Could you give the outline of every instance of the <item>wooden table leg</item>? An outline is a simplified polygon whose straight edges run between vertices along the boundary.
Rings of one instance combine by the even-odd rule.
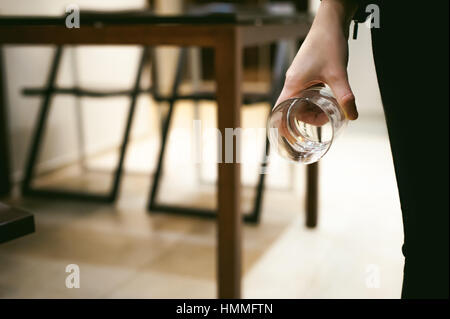
[[[305,207],[306,213],[306,225],[308,228],[312,228],[316,227],[318,218],[318,202],[319,180],[319,161],[314,163],[310,164],[306,167],[307,172],[307,176],[306,178],[307,182],[306,189],[306,203]]]
[[[11,188],[10,178],[9,171],[9,153],[8,134],[7,130],[8,124],[7,118],[6,101],[6,86],[5,73],[2,48],[0,46],[0,195],[5,195],[9,193]]]
[[[241,226],[242,220],[240,212],[240,163],[225,163],[225,128],[240,128],[240,122],[242,50],[239,31],[234,28],[230,28],[229,32],[219,37],[215,49],[215,67],[217,86],[218,118],[218,127],[222,135],[222,157],[223,163],[218,163],[218,249],[217,262],[218,298],[241,298]],[[233,157],[236,153],[236,143],[233,143]]]

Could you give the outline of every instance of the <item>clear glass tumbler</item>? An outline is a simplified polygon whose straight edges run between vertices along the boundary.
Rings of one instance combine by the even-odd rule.
[[[338,135],[342,128],[346,126],[347,120],[335,97],[333,95],[329,87],[325,85],[316,85],[302,91],[297,97],[286,100],[273,108],[269,118],[267,127],[269,140],[272,148],[276,150],[283,157],[291,161],[300,162],[306,164],[314,163],[324,156],[329,149],[334,139]]]

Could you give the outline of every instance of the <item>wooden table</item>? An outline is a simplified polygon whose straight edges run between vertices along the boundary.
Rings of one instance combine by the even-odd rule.
[[[189,17],[177,16],[167,17],[143,16],[125,19],[113,18],[106,19],[87,17],[84,21],[81,13],[81,27],[77,29],[69,29],[65,27],[65,19],[60,17],[36,17],[32,19],[21,17],[0,17],[0,45],[11,44],[44,45],[132,45],[154,46],[163,45],[209,47],[215,50],[215,73],[217,85],[218,125],[223,137],[225,137],[225,128],[240,128],[240,120],[242,64],[243,47],[279,41],[281,39],[303,39],[310,27],[310,19],[306,16],[277,17],[271,16],[254,16],[240,17],[230,14],[199,17]],[[218,163],[218,246],[217,263],[218,297],[223,298],[241,298],[241,242],[240,183],[240,163]],[[223,154],[226,143],[222,142]],[[234,153],[237,146],[233,145]],[[0,126],[4,127],[4,121]]]

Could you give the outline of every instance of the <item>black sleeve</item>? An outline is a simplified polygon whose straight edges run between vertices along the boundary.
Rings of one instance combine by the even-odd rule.
[[[367,18],[370,14],[370,12],[366,12],[366,9],[367,5],[375,2],[372,0],[352,0],[358,3],[358,8],[352,20],[354,20],[355,23],[364,23],[367,19]]]
[[[375,2],[377,1],[371,0],[351,0],[349,1],[354,1],[357,3],[358,7],[352,19],[354,21],[353,34],[353,39],[357,39],[358,28],[358,24],[360,23],[364,23],[367,19],[371,13],[370,11],[368,12],[366,11],[366,7],[370,4]]]

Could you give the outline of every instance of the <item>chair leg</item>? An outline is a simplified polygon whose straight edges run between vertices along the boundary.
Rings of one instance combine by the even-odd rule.
[[[4,62],[3,55],[3,49],[0,45],[0,196],[7,195],[10,193],[12,186],[10,178],[10,166],[9,149],[8,128],[6,96],[6,81],[5,77],[6,75]]]
[[[256,192],[254,202],[253,210],[251,214],[245,216],[243,221],[256,224],[259,223],[263,197],[265,179],[267,167],[267,156],[270,150],[270,145],[268,140],[266,136],[265,143],[265,148],[263,157],[263,161],[261,162],[258,183],[256,187]]]
[[[173,114],[176,98],[181,81],[182,77],[182,72],[184,67],[187,51],[186,47],[180,50],[180,54],[177,65],[174,83],[172,89],[172,93],[169,102],[169,109],[165,119],[163,123],[160,149],[158,157],[157,166],[154,174],[152,187],[148,204],[148,211],[153,212],[157,207],[156,203],[156,199],[159,187],[167,143],[170,124]]]
[[[139,63],[138,70],[135,80],[134,85],[133,92],[131,96],[130,106],[123,138],[122,143],[120,150],[119,160],[117,166],[115,173],[114,178],[113,184],[110,196],[110,200],[113,201],[116,199],[119,190],[127,147],[129,142],[129,138],[131,131],[132,124],[137,103],[137,98],[139,94],[140,86],[141,79],[145,64],[148,59],[149,49],[148,47],[144,47]]]
[[[65,191],[54,189],[34,189],[31,184],[34,173],[35,164],[38,157],[43,135],[45,130],[46,123],[50,109],[50,104],[53,93],[52,91],[55,85],[57,73],[62,53],[62,47],[58,47],[55,54],[46,87],[47,91],[44,97],[37,123],[36,128],[25,171],[25,177],[22,186],[22,193],[25,195],[36,195],[53,198],[62,198],[80,200],[85,200],[103,202],[113,202],[117,196],[120,184],[124,161],[133,119],[136,107],[137,97],[139,93],[140,85],[140,81],[148,52],[148,48],[144,48],[138,68],[137,76],[135,81],[132,95],[125,129],[120,150],[119,160],[114,174],[113,181],[110,191],[106,194],[95,194],[84,192]]]
[[[164,159],[167,143],[168,133],[173,113],[175,101],[171,100],[169,104],[169,108],[168,113],[165,118],[163,123],[161,139],[161,143],[159,152],[157,164],[155,172],[153,176],[153,182],[150,194],[150,197],[148,205],[148,209],[151,213],[155,206],[156,198],[159,188],[161,177],[162,170]]]
[[[306,203],[305,207],[306,213],[306,227],[313,228],[317,227],[318,215],[319,178],[319,162],[314,163],[310,164],[306,167],[307,172],[306,181],[307,179],[306,186]]]
[[[58,46],[55,51],[49,75],[47,80],[46,87],[47,92],[45,94],[40,109],[34,132],[31,146],[26,163],[24,179],[22,185],[22,195],[28,195],[31,191],[31,184],[34,173],[35,164],[38,157],[43,135],[45,131],[48,115],[50,110],[51,100],[53,96],[52,90],[55,84],[63,50],[62,46]]]
[[[183,55],[181,55],[178,63],[174,85],[172,89],[172,94],[169,107],[169,111],[163,125],[161,146],[153,183],[150,195],[148,210],[153,213],[160,212],[186,215],[209,218],[214,218],[216,214],[210,210],[189,208],[160,205],[156,203],[156,198],[161,177],[161,173],[164,156],[167,140],[167,135],[179,85],[181,81],[181,70],[183,66],[185,51],[182,51]],[[278,96],[281,91],[284,78],[284,74],[287,68],[287,52],[288,44],[284,41],[280,41],[277,45],[274,69],[273,70],[273,79],[271,97],[271,104],[275,103]],[[270,146],[266,137],[264,157],[261,164],[259,180],[256,188],[256,192],[252,212],[244,217],[244,221],[250,223],[258,223],[259,221],[264,187],[265,175],[265,171],[267,164],[267,156]]]
[[[281,41],[277,43],[272,79],[272,89],[270,98],[271,108],[275,103],[280,93],[284,82],[284,75],[287,68],[287,64],[288,42],[284,41]],[[265,148],[262,161],[260,167],[260,173],[255,196],[253,209],[252,213],[244,217],[244,221],[255,223],[259,223],[261,209],[262,205],[264,186],[267,164],[267,156],[270,150],[270,146],[267,136],[265,139]]]
[[[79,155],[78,160],[80,166],[83,172],[87,172],[87,165],[86,160],[87,156],[86,151],[85,135],[84,133],[83,110],[80,96],[75,95],[74,115],[76,123],[77,137],[77,147]],[[76,47],[72,46],[70,50],[71,66],[72,79],[76,87],[80,87],[79,68]]]

